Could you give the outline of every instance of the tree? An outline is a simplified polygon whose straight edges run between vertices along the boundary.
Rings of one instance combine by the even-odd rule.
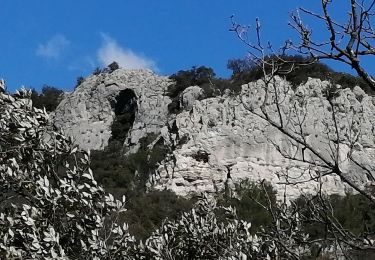
[[[31,99],[33,102],[34,107],[41,109],[45,108],[47,112],[51,112],[55,110],[59,104],[63,97],[63,91],[54,87],[46,85],[44,85],[41,94],[40,94],[36,91],[33,88],[31,95]]]
[[[120,67],[118,63],[114,61],[115,62],[113,62],[110,64],[108,66],[109,73],[110,73],[120,68]]]
[[[291,15],[292,20],[290,24],[299,34],[300,42],[296,44],[292,44],[288,47],[293,49],[304,55],[309,55],[312,59],[317,60],[328,59],[338,61],[346,64],[356,71],[359,76],[367,83],[372,90],[375,90],[375,80],[366,70],[362,63],[361,59],[375,54],[375,50],[373,46],[373,41],[375,38],[375,32],[372,26],[372,20],[374,13],[374,9],[375,1],[371,1],[364,0],[360,1],[356,0],[349,0],[344,3],[348,9],[348,19],[344,22],[339,22],[330,12],[330,7],[336,1],[328,0],[321,0],[321,13],[317,13],[303,8],[300,8]],[[330,39],[323,41],[313,39],[313,31],[304,23],[300,15],[302,13],[312,17],[325,24]]]
[[[238,75],[247,71],[254,67],[250,59],[245,58],[243,59],[232,59],[228,61],[227,66],[228,69],[232,70],[232,77]]]
[[[97,184],[89,167],[89,153],[80,150],[72,144],[71,140],[58,131],[51,129],[48,116],[44,110],[33,107],[30,99],[31,91],[21,90],[12,95],[0,93],[0,172],[0,238],[0,258],[5,259],[21,258],[34,259],[89,259],[103,259],[122,256],[133,239],[128,233],[126,225],[122,227],[111,221],[120,211],[124,210],[124,204],[116,199],[110,194],[106,194],[101,186]]]
[[[93,72],[93,75],[97,75],[96,76],[102,73],[103,73],[103,71],[100,67],[96,67]]]
[[[257,117],[279,132],[288,144],[289,150],[273,139],[269,140],[286,159],[306,166],[305,170],[301,170],[302,182],[316,183],[318,188],[315,194],[301,194],[300,201],[282,202],[275,206],[270,203],[258,202],[266,208],[274,219],[273,229],[264,233],[273,236],[276,246],[281,249],[285,248],[284,242],[293,237],[298,245],[317,249],[316,257],[323,256],[324,252],[351,259],[354,254],[369,254],[375,252],[374,232],[351,232],[340,219],[333,200],[324,191],[324,179],[329,176],[337,176],[342,184],[349,188],[371,207],[375,207],[375,195],[373,187],[375,183],[375,172],[371,163],[375,151],[366,145],[367,141],[374,142],[372,130],[375,124],[372,116],[366,116],[367,110],[371,114],[371,97],[358,96],[354,104],[340,104],[340,99],[349,99],[355,96],[336,85],[329,76],[326,81],[315,81],[316,89],[295,90],[281,78],[287,77],[299,67],[313,64],[320,60],[329,59],[345,63],[352,67],[371,90],[375,89],[374,80],[361,64],[361,57],[374,55],[373,39],[375,35],[371,25],[372,11],[375,1],[362,1],[348,0],[349,16],[346,23],[341,24],[333,19],[329,11],[329,6],[333,5],[334,1],[321,0],[322,15],[302,8],[292,14],[291,26],[297,30],[301,42],[296,44],[288,40],[279,51],[274,49],[271,43],[264,44],[261,33],[260,20],[256,20],[254,42],[248,34],[249,27],[240,25],[232,20],[232,30],[242,42],[249,46],[249,56],[262,75],[259,81],[250,85],[240,98],[241,104]],[[321,42],[313,41],[312,30],[302,22],[301,13],[307,14],[325,23],[330,36],[328,40]],[[323,231],[318,238],[304,236],[303,225],[312,225],[323,226]],[[287,170],[281,175],[287,185],[295,185],[301,181],[293,178]],[[306,119],[314,115],[323,130],[313,135],[311,131],[315,126]],[[296,52],[307,56],[303,61],[284,59],[289,52]],[[292,249],[291,256],[296,259],[301,258],[301,253]],[[313,106],[315,97],[322,101],[319,108]],[[350,164],[356,171],[349,171],[345,164]],[[297,239],[300,235],[304,239]]]
[[[264,239],[250,233],[251,224],[245,221],[241,221],[237,220],[236,213],[232,207],[218,207],[215,200],[204,197],[199,200],[196,207],[189,212],[183,214],[183,215],[178,221],[165,221],[160,228],[153,233],[144,243],[139,246],[137,255],[138,259],[225,259],[269,259],[277,254],[272,240],[265,238]],[[225,222],[219,221],[217,217],[217,209],[225,210]],[[288,253],[283,250],[281,254],[287,257]]]
[[[175,98],[183,91],[188,87],[197,85],[200,86],[211,83],[211,81],[215,76],[213,69],[208,67],[203,66],[197,67],[193,66],[191,70],[181,70],[174,74],[170,76],[176,83],[168,88],[168,94],[171,98]]]
[[[75,89],[82,84],[85,80],[85,78],[81,76],[79,76],[78,78],[77,76],[76,82]]]

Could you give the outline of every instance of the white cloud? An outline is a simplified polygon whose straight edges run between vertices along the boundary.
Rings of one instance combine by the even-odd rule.
[[[44,44],[39,44],[39,45],[36,51],[36,55],[41,56],[47,58],[52,58],[57,59],[61,54],[70,44],[70,43],[66,38],[64,35],[58,34],[51,38]]]
[[[115,61],[124,69],[144,69],[144,68],[148,69],[157,70],[156,65],[154,61],[143,56],[135,53],[132,50],[124,48],[118,45],[118,43],[112,38],[105,34],[102,34],[103,41],[103,45],[98,49],[97,55],[98,59],[102,66],[106,66]]]

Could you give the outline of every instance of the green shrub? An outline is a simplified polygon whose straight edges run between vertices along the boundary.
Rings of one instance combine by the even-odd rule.
[[[107,66],[108,73],[112,73],[114,71],[119,69],[120,67],[118,63],[114,61],[112,63]]]
[[[178,113],[181,111],[180,96],[183,91],[187,88],[191,86],[199,86],[210,83],[211,79],[215,77],[215,74],[212,68],[210,68],[203,66],[197,67],[193,66],[191,70],[181,70],[176,73],[171,75],[169,78],[175,81],[175,83],[170,85],[167,91],[167,95],[173,100],[168,106],[168,111],[171,113]]]
[[[224,206],[232,206],[236,209],[238,218],[252,223],[251,231],[255,233],[261,227],[267,227],[271,226],[273,220],[270,214],[261,204],[268,206],[270,201],[272,207],[276,208],[276,192],[270,184],[265,183],[261,186],[254,183],[246,182],[241,185],[238,185],[235,190],[239,198],[227,197],[225,194],[219,201],[219,203]]]
[[[77,76],[76,82],[75,89],[82,84],[85,80],[85,78],[81,76],[79,76],[78,78]]]
[[[342,226],[344,230],[351,232],[356,235],[366,235],[375,236],[375,209],[369,201],[361,195],[347,194],[346,196],[332,195],[324,199],[324,204],[332,211],[326,211],[330,214],[326,215],[333,219],[335,223]],[[304,198],[300,197],[296,202],[298,208],[303,216],[307,216],[306,220],[303,223],[304,230],[313,238],[321,238],[326,236],[326,230],[333,227],[323,225],[316,221],[312,221],[313,212],[311,210],[313,203],[323,203],[317,201],[321,198]]]
[[[161,138],[150,150],[147,146],[155,139],[155,135],[149,135],[139,140],[141,146],[137,152],[124,156],[122,146],[118,143],[112,143],[102,151],[92,151],[91,162],[91,166],[93,170],[95,178],[101,184],[109,191],[117,197],[120,197],[124,194],[131,197],[141,194],[145,191],[147,182],[149,178],[150,174],[154,173],[160,162],[166,157],[167,150]]]
[[[63,91],[54,87],[46,85],[44,85],[40,94],[34,89],[32,89],[31,99],[34,107],[41,109],[45,108],[47,110],[46,111],[50,112],[54,111],[59,104],[62,99],[63,95]]]
[[[193,66],[192,69],[184,71],[185,70],[181,70],[174,74],[168,78],[175,80],[175,84],[170,85],[168,88],[168,96],[172,98],[177,98],[187,87],[194,86],[199,86],[210,83],[215,76],[214,69],[203,66],[197,67]]]
[[[163,191],[152,191],[130,199],[127,204],[127,211],[122,215],[121,220],[129,224],[129,230],[132,235],[139,239],[145,239],[155,230],[159,227],[166,218],[174,220],[180,217],[183,212],[189,211],[192,207],[195,201],[194,199],[186,199],[178,196],[171,191],[165,190]]]
[[[164,144],[163,138],[158,140],[151,149],[148,146],[155,141],[156,135],[150,134],[139,140],[140,146],[138,152],[124,156],[123,153],[122,145],[113,142],[102,151],[93,151],[91,157],[91,166],[96,180],[105,187],[106,191],[110,192],[116,197],[120,198],[125,194],[127,199],[127,211],[121,215],[120,221],[128,223],[131,234],[140,239],[144,239],[160,226],[164,218],[175,219],[180,216],[183,212],[191,209],[193,201],[176,196],[172,191],[153,191],[146,193],[146,184],[150,175],[155,171],[159,164],[165,157],[168,151]]]
[[[287,62],[279,66],[279,70],[276,74],[286,78],[291,83],[294,88],[307,81],[308,77],[321,79],[322,80],[331,80],[333,84],[338,84],[345,88],[352,88],[358,85],[368,93],[373,95],[374,93],[361,78],[346,73],[336,72],[326,65],[320,62],[311,62],[309,57],[305,57],[298,55],[293,56],[281,56],[281,58]],[[238,59],[236,60],[230,60],[227,65],[228,69],[232,70],[232,84],[237,87],[260,79],[264,76],[263,69],[247,59]],[[266,62],[271,63],[274,61],[281,64],[282,62],[274,56],[265,57]],[[271,66],[265,66],[266,73],[270,73]]]
[[[100,67],[96,67],[93,72],[92,74],[94,75],[98,75],[102,73],[103,71]]]
[[[170,113],[178,113],[181,111],[180,96],[183,91],[187,88],[191,86],[198,86],[203,89],[205,98],[214,97],[223,94],[224,90],[228,88],[233,90],[238,91],[238,88],[233,88],[233,87],[229,80],[226,79],[216,78],[216,75],[212,68],[207,67],[203,66],[197,67],[193,66],[191,70],[181,70],[174,74],[170,76],[170,79],[174,79],[175,83],[169,86],[167,94],[173,101],[168,105],[168,109]]]

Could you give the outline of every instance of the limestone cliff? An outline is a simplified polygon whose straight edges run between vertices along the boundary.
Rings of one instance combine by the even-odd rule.
[[[167,87],[172,83],[168,78],[158,76],[148,71],[133,71],[117,70],[109,74],[102,74],[90,77],[73,92],[66,96],[57,109],[55,119],[56,124],[64,129],[68,135],[72,136],[81,147],[88,149],[103,149],[107,144],[111,134],[110,127],[116,112],[116,102],[121,91],[132,90],[136,104],[135,120],[128,134],[124,145],[134,152],[137,148],[137,141],[148,133],[160,134],[156,140],[163,140],[170,149],[170,153],[150,180],[150,187],[158,189],[171,189],[181,196],[203,191],[213,192],[227,188],[246,180],[257,181],[265,180],[271,182],[281,194],[295,199],[301,192],[310,192],[318,188],[317,182],[306,181],[313,176],[324,181],[323,189],[329,193],[345,193],[348,189],[337,176],[316,176],[316,171],[319,167],[318,163],[314,166],[311,162],[318,162],[317,158],[311,153],[304,154],[304,149],[256,114],[266,108],[273,119],[282,118],[285,129],[296,132],[301,130],[308,143],[317,148],[322,155],[329,160],[332,153],[328,140],[332,140],[335,128],[339,129],[338,142],[342,143],[338,152],[340,165],[352,180],[363,184],[367,182],[366,171],[374,171],[371,163],[375,158],[374,129],[375,112],[374,99],[366,94],[357,86],[353,90],[337,88],[334,92],[335,96],[331,100],[334,104],[330,103],[327,98],[328,82],[312,79],[293,90],[289,83],[279,78],[275,82],[283,92],[283,98],[278,111],[272,102],[265,101],[266,94],[261,81],[250,83],[242,86],[242,93],[232,95],[229,90],[222,96],[204,99],[203,90],[198,87],[187,88],[181,95],[180,100],[184,110],[176,115],[168,113],[168,105],[172,101],[166,94]],[[349,160],[349,156],[369,167],[365,170]],[[335,108],[337,120],[332,120],[332,104]],[[295,154],[294,160],[290,159],[291,154]]]
[[[282,195],[286,194],[289,198],[296,198],[302,192],[308,193],[319,187],[317,183],[306,181],[314,175],[314,171],[319,168],[302,160],[302,149],[265,120],[255,115],[256,111],[260,112],[260,105],[264,96],[262,81],[243,85],[241,95],[228,95],[196,101],[192,108],[177,115],[175,123],[177,130],[173,136],[176,147],[173,153],[173,159],[166,165],[161,166],[154,180],[157,188],[167,187],[183,195],[204,191],[213,192],[224,189],[226,185],[238,184],[245,180],[258,181],[266,180],[271,183]],[[340,148],[339,157],[340,165],[354,181],[363,183],[367,181],[366,172],[348,160],[349,142],[351,138],[357,138],[351,155],[359,162],[374,170],[371,163],[375,158],[374,127],[375,108],[373,104],[373,98],[366,95],[358,86],[353,89],[338,89],[334,102],[338,110],[336,114],[342,144]],[[298,132],[297,116],[294,106],[296,102],[301,103],[298,112],[303,120],[302,127],[303,134],[310,144],[315,147],[329,160],[331,155],[327,135],[335,134],[329,102],[324,96],[329,83],[313,79],[293,91],[287,82],[278,79],[277,85],[290,90],[281,104],[281,111],[287,129]],[[324,190],[329,193],[345,193],[349,188],[343,185],[339,176],[322,176]],[[312,162],[319,161],[312,155],[306,153],[304,160]],[[163,133],[165,139],[169,140],[170,133],[165,127]],[[277,111],[270,108],[270,115],[276,117]],[[292,153],[298,161],[288,158]],[[185,142],[180,145],[176,143],[183,138]]]
[[[98,75],[93,75],[89,77],[71,93],[67,94],[57,108],[55,114],[54,119],[55,125],[63,129],[67,135],[71,136],[79,146],[85,149],[102,149],[106,146],[111,135],[111,131],[110,127],[114,119],[116,110],[124,109],[128,104],[124,103],[119,105],[124,107],[118,107],[121,96],[134,96],[135,100],[128,102],[136,102],[135,109],[135,119],[132,127],[127,136],[126,144],[130,147],[137,146],[137,141],[147,133],[159,132],[161,127],[166,124],[168,111],[167,106],[171,101],[165,94],[167,87],[172,82],[166,77],[158,76],[147,70],[131,70],[133,71],[119,69],[109,73],[102,73]]]

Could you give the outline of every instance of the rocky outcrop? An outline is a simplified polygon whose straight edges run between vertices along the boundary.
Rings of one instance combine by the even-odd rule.
[[[204,98],[204,93],[203,89],[198,86],[193,86],[186,88],[182,93],[180,99],[181,99],[180,102],[181,104],[184,109],[191,109],[194,104],[196,100],[200,100]]]
[[[162,166],[152,180],[154,187],[161,189],[168,188],[181,195],[187,195],[199,192],[213,192],[224,189],[228,185],[239,184],[247,180],[258,182],[264,180],[268,181],[279,191],[279,195],[294,199],[302,193],[310,193],[319,187],[319,182],[309,181],[311,177],[320,178],[325,192],[343,194],[351,189],[342,182],[338,175],[319,176],[315,170],[325,173],[325,169],[318,166],[321,160],[291,139],[259,116],[264,108],[273,122],[279,122],[279,116],[274,97],[265,100],[264,84],[259,81],[242,86],[241,95],[228,95],[196,101],[190,110],[180,113],[175,120],[175,133],[171,133],[166,126],[162,132],[164,140],[170,140],[170,145],[174,146],[173,159]],[[310,78],[306,84],[300,86],[294,91],[286,81],[277,78],[278,89],[283,91],[279,96],[280,112],[283,119],[284,129],[299,136],[300,131],[309,144],[315,148],[327,161],[332,161],[332,142],[328,143],[328,138],[334,141],[336,134],[334,122],[332,118],[331,105],[326,96],[330,90],[336,96],[332,99],[341,144],[339,154],[339,165],[352,180],[362,184],[367,181],[366,172],[348,159],[349,154],[358,162],[369,167],[375,158],[374,130],[375,114],[374,99],[366,95],[358,86],[353,91],[346,89],[329,90],[329,83]],[[182,136],[185,141],[179,145]]]
[[[358,87],[351,89],[342,89],[338,86],[331,86],[328,82],[312,79],[293,90],[289,83],[277,77],[273,84],[278,86],[266,92],[262,80],[244,85],[240,94],[234,94],[227,90],[223,96],[204,99],[204,91],[197,86],[189,87],[182,92],[179,100],[184,110],[177,114],[168,114],[168,105],[172,100],[166,95],[167,87],[172,83],[168,78],[155,75],[149,71],[135,71],[117,70],[113,72],[90,76],[73,92],[67,95],[58,107],[55,116],[55,124],[64,129],[66,133],[74,138],[77,144],[86,149],[102,149],[106,146],[111,135],[111,125],[116,114],[122,111],[134,111],[134,121],[128,133],[124,144],[129,152],[136,152],[138,145],[138,141],[148,133],[160,134],[154,143],[163,140],[168,147],[170,152],[156,172],[150,179],[150,188],[163,189],[170,189],[183,196],[201,192],[213,192],[231,187],[247,180],[256,182],[266,180],[275,187],[281,197],[296,198],[301,193],[309,193],[319,188],[318,183],[323,183],[323,188],[326,192],[343,194],[351,189],[336,175],[324,175],[326,169],[321,164],[322,160],[332,161],[337,152],[338,166],[352,180],[363,185],[368,181],[368,172],[374,172],[375,149],[374,136],[375,114],[374,99],[366,94]],[[307,144],[316,149],[316,154],[307,151],[305,147],[288,136],[284,133],[304,139]],[[341,143],[338,150],[333,149],[335,143]],[[308,181],[312,178],[321,182]],[[276,125],[282,125],[283,132]],[[121,103],[121,107],[116,106],[116,102]],[[365,164],[366,168],[358,167]]]
[[[67,94],[57,108],[54,118],[55,125],[63,129],[65,133],[73,138],[76,144],[85,149],[102,149],[106,146],[111,135],[111,125],[114,119],[116,108],[116,103],[121,99],[119,96],[121,92],[126,90],[134,93],[136,105],[135,119],[132,127],[127,136],[125,143],[131,149],[136,149],[139,139],[149,133],[158,133],[162,127],[166,124],[168,111],[167,107],[170,102],[170,98],[165,95],[166,90],[171,81],[166,77],[159,76],[147,70],[125,70],[119,69],[109,73],[102,73],[98,75],[93,75],[89,77],[71,93]]]

